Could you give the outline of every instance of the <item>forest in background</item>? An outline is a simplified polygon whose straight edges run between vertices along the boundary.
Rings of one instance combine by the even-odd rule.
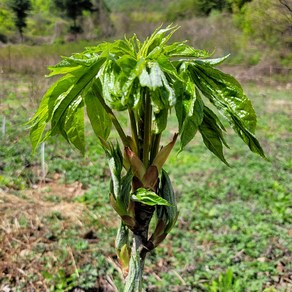
[[[161,24],[176,23],[182,27],[176,35],[179,40],[187,39],[191,44],[200,49],[205,49],[219,55],[231,53],[232,57],[229,62],[233,65],[238,64],[252,65],[263,64],[267,67],[272,66],[281,69],[281,67],[289,67],[292,62],[292,0],[180,0],[176,1],[156,0],[145,1],[141,0],[77,0],[73,1],[61,0],[0,0],[0,47],[22,43],[32,46],[45,46],[47,50],[49,45],[56,46],[79,41],[92,44],[98,40],[111,39],[135,33],[143,38]],[[29,2],[29,7],[24,13],[22,32],[20,33],[17,20],[17,13],[10,7],[16,6],[21,7],[25,2]],[[60,53],[67,54],[66,49]]]

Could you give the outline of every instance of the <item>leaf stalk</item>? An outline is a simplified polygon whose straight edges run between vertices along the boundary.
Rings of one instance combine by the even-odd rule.
[[[120,138],[121,138],[122,142],[125,147],[128,146],[130,146],[126,135],[116,117],[114,113],[110,107],[106,104],[103,98],[100,94],[95,85],[93,85],[93,90],[101,104],[105,110],[109,115],[110,119],[111,117],[112,122],[118,133]]]
[[[146,168],[147,168],[149,164],[149,160],[150,142],[151,138],[152,120],[152,109],[151,100],[148,92],[146,92],[145,99],[145,103],[144,122],[144,128],[143,147],[143,163]]]

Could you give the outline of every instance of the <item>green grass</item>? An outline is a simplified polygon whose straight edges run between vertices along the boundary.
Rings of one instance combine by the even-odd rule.
[[[85,47],[97,45],[97,42],[92,40],[90,41],[82,40],[82,41],[66,43],[60,43],[48,44],[32,46],[22,44],[16,45],[8,45],[0,48],[0,60],[1,70],[4,73],[15,73],[43,75],[48,73],[47,67],[55,64],[60,61],[60,56],[69,56],[74,53],[84,51]]]
[[[292,110],[289,90],[267,88],[246,84],[247,91],[255,106],[258,117],[258,136],[270,161],[266,161],[248,151],[245,145],[228,129],[228,141],[232,148],[225,153],[232,168],[227,167],[205,148],[200,136],[179,155],[173,154],[165,167],[172,179],[177,195],[180,214],[175,228],[160,247],[146,260],[145,285],[148,291],[261,291],[268,287],[276,287],[277,291],[290,291],[291,285],[286,280],[292,272],[291,237],[292,221],[291,210],[292,172],[291,139],[292,127],[290,119]],[[18,291],[36,288],[40,290],[67,291],[75,287],[110,290],[112,280],[119,290],[123,286],[117,265],[114,246],[115,232],[118,222],[117,216],[110,207],[108,198],[109,176],[106,159],[91,131],[87,132],[88,142],[86,157],[82,157],[63,141],[51,139],[46,144],[47,177],[52,180],[36,200],[29,192],[31,188],[41,183],[39,176],[40,162],[39,151],[32,157],[28,136],[24,123],[32,113],[36,103],[30,99],[29,82],[26,78],[19,77],[4,81],[7,95],[1,99],[1,112],[7,116],[7,126],[5,138],[1,137],[0,152],[0,187],[7,195],[0,199],[5,212],[0,209],[0,225],[5,231],[0,233],[0,259],[9,267],[0,266],[0,289],[6,285]],[[69,188],[75,180],[82,183],[83,193],[76,196],[70,195]],[[51,211],[43,214],[37,210],[39,202]],[[66,192],[59,194],[52,185],[66,186]],[[70,213],[61,210],[67,204],[72,205]],[[9,205],[9,197],[19,205]],[[169,140],[172,133],[167,133],[164,139]],[[56,173],[60,176],[58,181],[53,180]],[[78,213],[77,206],[84,209]],[[30,212],[29,205],[36,210]],[[15,87],[25,89],[15,91]],[[15,267],[25,272],[21,274]],[[16,206],[21,209],[15,213]]]

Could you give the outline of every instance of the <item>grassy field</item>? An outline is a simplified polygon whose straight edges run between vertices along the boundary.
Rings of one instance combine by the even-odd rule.
[[[229,129],[228,141],[233,147],[225,154],[232,167],[228,168],[205,149],[199,136],[182,154],[172,156],[166,166],[173,180],[179,204],[180,214],[175,228],[161,246],[146,260],[145,291],[292,291],[292,163],[291,148],[292,128],[291,119],[292,111],[291,88],[280,86],[271,87],[246,83],[244,87],[253,102],[258,116],[258,136],[270,161],[263,160],[250,152]],[[40,151],[32,157],[27,130],[24,124],[36,108],[40,96],[49,84],[37,76],[10,75],[1,77],[1,102],[0,107],[2,126],[0,150],[0,291],[79,291],[120,291],[122,286],[122,275],[116,259],[114,246],[115,230],[118,224],[117,216],[111,209],[108,198],[109,174],[106,161],[96,140],[88,128],[88,138],[87,155],[82,157],[63,141],[51,139],[45,144],[45,178],[42,173]],[[165,139],[169,139],[172,133],[166,133]],[[4,116],[6,120],[5,130],[3,124]]]

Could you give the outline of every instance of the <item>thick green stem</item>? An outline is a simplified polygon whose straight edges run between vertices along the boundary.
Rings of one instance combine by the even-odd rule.
[[[150,97],[148,93],[146,93],[145,99],[145,103],[144,122],[144,128],[143,147],[143,163],[146,168],[148,167],[149,163],[149,158],[150,144],[151,136],[152,116],[152,110],[151,101]]]
[[[143,273],[144,265],[146,254],[143,250],[143,240],[141,236],[137,235],[134,234],[133,239],[132,250],[128,276],[127,276],[125,285],[124,292],[140,292],[142,291]]]
[[[139,144],[139,140],[138,136],[136,120],[134,112],[132,109],[130,109],[128,110],[131,124],[131,130],[132,134],[135,144],[137,151],[139,152],[138,146]],[[136,154],[138,154],[137,152]]]
[[[159,151],[160,146],[161,134],[161,133],[157,134],[153,134],[152,141],[151,151],[150,158],[150,163],[152,163],[156,156]]]

